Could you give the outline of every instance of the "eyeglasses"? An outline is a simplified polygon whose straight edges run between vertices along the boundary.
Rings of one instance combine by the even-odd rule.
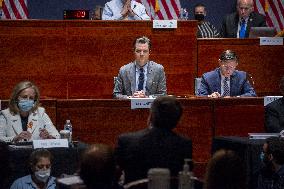
[[[235,70],[236,66],[235,66],[221,65],[223,69],[230,71],[231,71]]]

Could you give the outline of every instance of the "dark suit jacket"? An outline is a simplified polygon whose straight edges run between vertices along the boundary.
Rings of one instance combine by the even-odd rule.
[[[184,162],[184,158],[192,158],[192,143],[190,139],[184,138],[169,130],[156,128],[148,129],[137,131],[139,132],[130,133],[121,135],[118,139],[118,143],[115,152],[117,161],[120,166],[125,172],[125,183],[143,178],[147,178],[147,173],[150,168],[169,168],[172,176],[177,176],[178,172],[182,170]]]
[[[127,98],[127,96],[132,96],[135,91],[136,87],[136,67],[134,62],[132,62],[128,64],[121,67],[116,81],[115,84],[113,92],[113,96],[117,98]],[[152,61],[149,61],[148,64],[147,77],[146,86],[146,90],[145,92],[146,96],[153,95],[166,95],[167,91],[166,84],[166,79],[164,70],[163,66]]]
[[[230,80],[230,96],[256,96],[256,94],[253,88],[247,79],[247,73],[242,71],[237,71],[237,70],[231,75]],[[198,90],[198,96],[206,96],[212,94],[213,92],[217,92],[221,95],[221,79],[220,68],[218,68],[210,72],[205,73],[202,77],[200,86]]]
[[[284,98],[279,98],[281,99],[276,100],[265,106],[265,126],[266,132],[273,133],[278,133],[284,129]]]
[[[239,21],[239,16],[237,12],[236,12],[229,15],[227,15],[223,21],[221,29],[221,36],[225,38],[237,38],[237,34]],[[255,12],[252,12],[250,15],[249,20],[248,18],[246,33],[245,35],[246,39],[249,35],[249,32],[251,27],[265,27],[266,25],[266,23],[265,16]]]

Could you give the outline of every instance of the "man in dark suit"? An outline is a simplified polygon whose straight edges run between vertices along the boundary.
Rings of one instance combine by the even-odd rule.
[[[238,64],[238,57],[234,51],[230,50],[227,50],[222,53],[220,57],[219,62],[220,67],[212,71],[203,74],[201,79],[201,83],[198,89],[198,96],[206,96],[214,98],[222,97],[239,96],[257,96],[253,88],[250,84],[247,78],[247,73],[242,71],[235,70]]]
[[[134,97],[141,98],[146,97],[150,95],[166,95],[166,79],[164,70],[163,66],[152,61],[149,61],[149,58],[151,46],[151,42],[147,37],[143,36],[138,38],[134,42],[134,51],[135,61],[121,67],[114,86],[113,95],[116,98],[121,98]]]
[[[157,97],[152,104],[148,121],[149,127],[143,130],[131,133],[123,134],[119,136],[115,152],[118,164],[125,173],[125,183],[143,178],[147,178],[147,173],[150,168],[169,168],[172,176],[177,176],[178,172],[182,170],[185,158],[192,158],[192,144],[191,140],[180,136],[172,131],[176,126],[182,114],[182,108],[180,103],[173,97],[163,96],[165,97]]]
[[[226,16],[223,22],[221,30],[221,36],[225,38],[246,38],[249,36],[250,28],[253,27],[265,27],[266,23],[265,16],[262,15],[258,13],[254,12],[253,1],[254,0],[238,0],[237,3],[237,12],[235,12],[231,14]]]
[[[283,130],[284,130],[284,97],[281,98],[272,102],[266,106],[265,107],[265,126],[266,132],[273,133],[278,133]],[[284,96],[284,76],[283,76],[280,82],[280,84],[279,86],[281,94]]]

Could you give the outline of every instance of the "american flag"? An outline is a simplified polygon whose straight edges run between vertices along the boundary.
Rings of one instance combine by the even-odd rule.
[[[282,31],[284,28],[284,0],[255,0],[255,10],[261,14],[266,15],[266,21],[268,25],[268,26],[276,28],[277,32]]]
[[[181,7],[180,1],[178,0],[137,0],[137,1],[142,3],[145,7],[148,14],[151,18],[151,19],[162,20],[166,20],[177,19],[179,18],[179,14]]]
[[[28,17],[28,11],[27,4],[27,0],[4,0],[2,3],[3,14],[2,15],[2,19],[27,19]]]

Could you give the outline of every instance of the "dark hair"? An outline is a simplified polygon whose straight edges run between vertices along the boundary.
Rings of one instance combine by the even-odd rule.
[[[280,81],[279,87],[280,89],[281,94],[284,96],[284,76],[283,76]]]
[[[239,59],[237,55],[234,51],[230,50],[226,50],[221,53],[223,54],[221,54],[219,59],[222,61],[231,60],[236,60],[238,63]]]
[[[204,7],[204,10],[206,10],[206,6],[202,3],[199,3],[195,4],[194,8],[194,12],[196,8],[199,7]]]
[[[31,171],[32,171],[33,167],[38,163],[41,158],[48,158],[52,164],[53,158],[53,157],[51,153],[51,152],[46,149],[40,148],[41,149],[37,149],[32,152],[29,158],[29,162]]]
[[[150,50],[152,46],[151,43],[150,39],[148,38],[149,37],[144,36],[136,38],[133,44],[133,48],[135,51],[136,47],[136,44],[148,44],[149,50]]]
[[[230,150],[218,150],[213,156],[208,163],[206,172],[205,181],[205,185],[204,189],[243,189],[247,188],[246,183],[246,174],[245,167],[242,160],[241,159],[236,153]]]
[[[150,112],[151,114],[151,120],[152,126],[162,128],[171,129],[175,128],[182,114],[182,107],[180,103],[176,98],[167,96],[162,96],[164,97],[160,97],[156,98],[152,104]]]
[[[279,137],[270,137],[266,139],[267,147],[267,154],[272,154],[273,158],[273,159],[277,164],[282,165],[284,164],[284,139]]]
[[[110,146],[103,144],[95,144],[91,146],[83,153],[80,168],[80,176],[84,182],[87,187],[88,188],[92,189],[99,188],[97,189],[103,188],[107,188],[112,186],[115,179],[116,167],[115,168],[114,154],[113,150]]]

